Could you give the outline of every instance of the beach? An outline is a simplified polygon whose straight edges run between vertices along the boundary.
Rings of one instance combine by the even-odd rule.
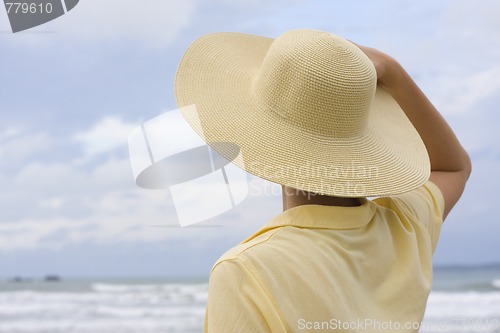
[[[170,279],[151,278],[107,279],[92,278],[80,279],[66,279],[62,277],[61,281],[51,282],[36,279],[25,281],[15,282],[4,279],[0,284],[0,333],[109,333],[113,332],[128,333],[157,333],[161,332],[192,333],[202,332],[208,284],[205,279],[196,278]],[[440,332],[458,333],[491,332],[500,332],[500,266],[471,267],[457,267],[435,268],[434,273],[434,285],[429,299],[425,317],[420,331],[429,333]]]

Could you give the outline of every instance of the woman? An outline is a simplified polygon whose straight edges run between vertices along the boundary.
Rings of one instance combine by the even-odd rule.
[[[175,83],[177,101],[180,107],[195,106],[180,110],[193,128],[223,156],[232,156],[220,143],[228,142],[239,147],[242,158],[233,162],[252,174],[283,185],[283,212],[219,259],[211,271],[205,326],[205,332],[299,332],[312,331],[367,332],[418,332],[432,283],[432,255],[436,246],[442,222],[460,197],[471,170],[470,159],[446,122],[397,61],[379,51],[358,45],[330,33],[313,30],[292,30],[275,39],[235,33],[216,33],[199,38],[189,47],[179,65]]]

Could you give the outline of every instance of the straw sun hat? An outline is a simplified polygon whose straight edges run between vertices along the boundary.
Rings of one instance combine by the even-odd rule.
[[[428,154],[419,135],[395,100],[377,84],[376,71],[370,59],[354,44],[331,33],[314,30],[293,30],[284,33],[275,39],[239,33],[216,33],[203,36],[192,43],[180,61],[175,80],[175,95],[183,116],[198,134],[219,153],[250,173],[269,181],[299,189],[326,195],[344,197],[382,196],[403,193],[419,187],[429,178],[430,170]],[[241,158],[235,158],[235,146]]]

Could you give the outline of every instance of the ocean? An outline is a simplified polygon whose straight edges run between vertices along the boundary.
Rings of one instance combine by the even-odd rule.
[[[56,282],[50,282],[35,280],[16,282],[6,280],[0,281],[0,333],[187,333],[197,333],[202,332],[208,284],[204,279],[66,279]],[[432,333],[443,332],[455,333],[500,332],[500,266],[470,268],[458,267],[436,268],[434,272],[434,283],[420,332]]]

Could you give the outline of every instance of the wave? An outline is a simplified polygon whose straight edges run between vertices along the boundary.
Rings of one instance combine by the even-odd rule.
[[[27,320],[15,322],[0,322],[0,333],[65,333],[69,332],[74,333],[113,333],[117,332],[124,333],[136,333],[140,332],[157,333],[164,332],[187,333],[198,333],[202,330],[203,324],[203,320],[195,320],[185,321],[168,318],[161,320],[152,320],[148,318],[138,320],[134,318],[130,319],[122,318],[119,320],[97,319],[87,320],[80,318],[62,318],[56,321],[52,320],[35,321],[37,320]]]
[[[182,283],[162,284],[107,283],[95,282],[77,290],[51,291],[43,291],[29,290],[0,292],[0,333],[18,332],[22,333],[103,332],[156,332],[199,332],[203,324],[209,284],[204,283],[180,284]],[[445,320],[451,320],[455,318],[470,318],[476,320],[499,318],[500,310],[500,291],[498,287],[500,279],[493,279],[489,281],[496,289],[488,291],[432,291],[429,297],[424,321],[437,324]],[[461,331],[466,333],[479,332],[473,330]],[[439,332],[459,332],[448,329]],[[495,331],[482,330],[483,333]],[[422,332],[438,332],[423,330]]]
[[[159,291],[170,292],[197,292],[201,290],[206,290],[208,287],[208,283],[186,284],[180,284],[182,283],[174,284],[120,284],[112,283],[114,284],[104,283],[91,283],[91,289],[97,292],[111,292],[109,293],[118,292],[155,292]]]
[[[96,283],[91,284],[91,289],[97,292],[113,293],[126,292],[148,292],[160,290],[162,285],[152,284],[118,284]]]
[[[498,318],[500,313],[500,292],[480,292],[471,291],[467,292],[431,292],[428,300],[426,312],[426,318],[431,318],[460,317],[465,318],[469,317],[478,318]]]

